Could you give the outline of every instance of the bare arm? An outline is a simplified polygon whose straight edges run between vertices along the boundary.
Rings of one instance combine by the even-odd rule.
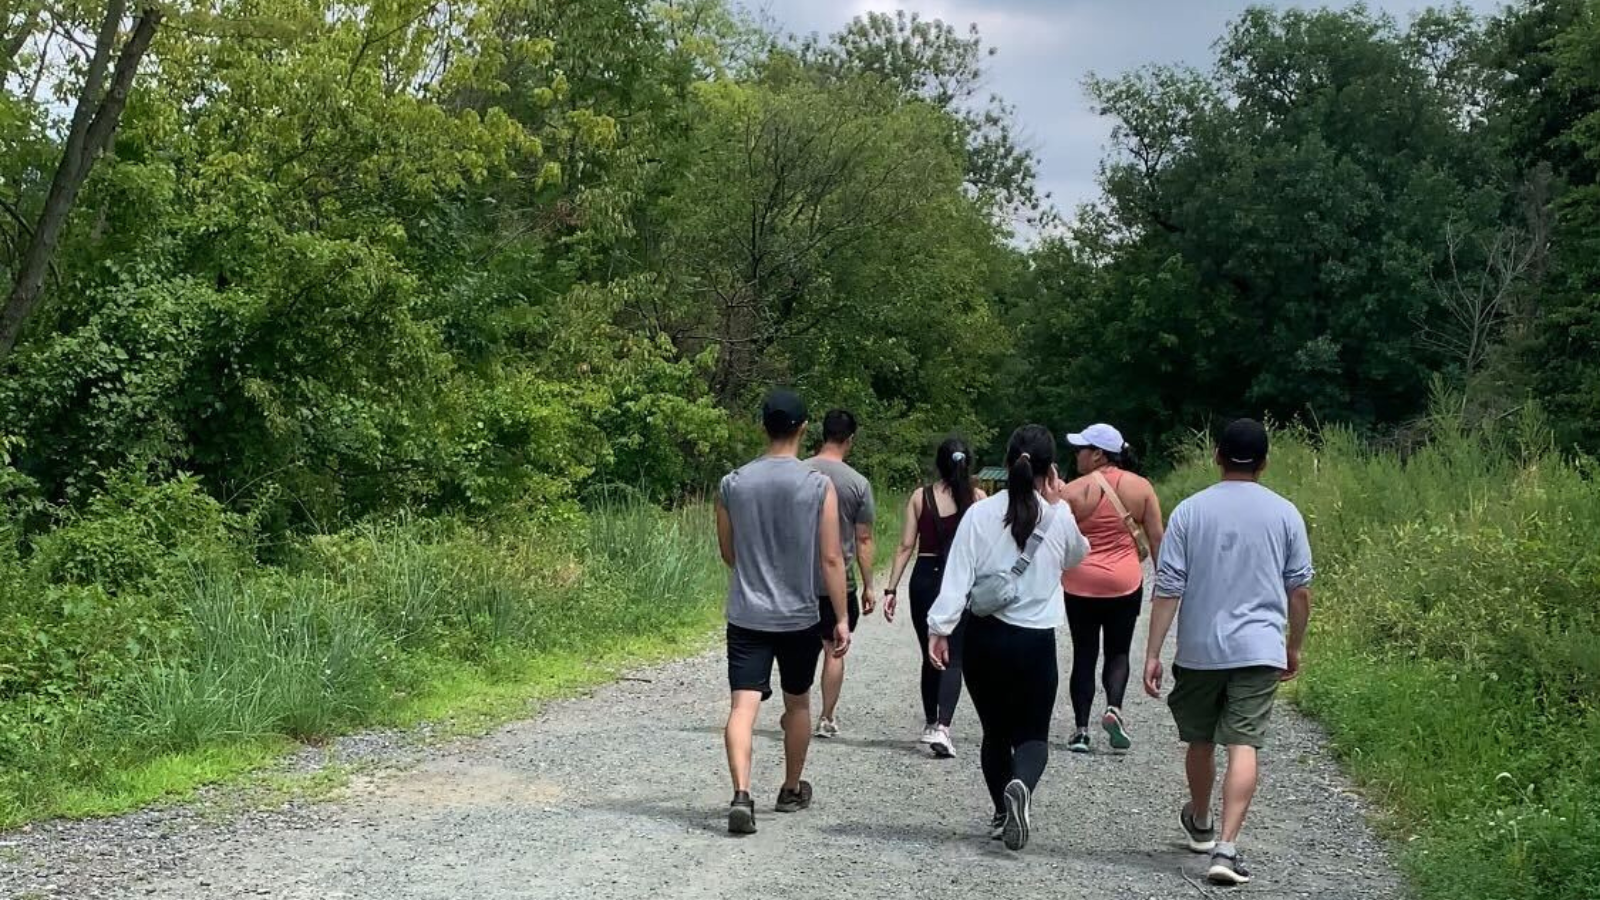
[[[1172,520],[1172,533],[1157,557],[1155,595],[1152,604],[1145,656],[1145,690],[1150,696],[1159,698],[1164,674],[1161,652],[1178,612],[1187,581],[1187,565],[1184,535],[1184,508],[1181,503]]]
[[[918,535],[917,524],[920,516],[922,493],[917,490],[907,501],[900,538],[886,591],[897,591],[907,566],[918,546]]]
[[[719,491],[715,503],[716,527],[721,557],[727,567],[733,568],[735,563],[732,522]]]
[[[857,552],[857,564],[864,596],[871,596],[875,590],[873,577],[875,549],[874,531],[872,524],[856,524],[855,529]]]
[[[1139,523],[1149,542],[1151,559],[1159,560],[1161,544],[1165,535],[1165,526],[1159,499],[1153,487],[1146,482],[1142,515]]]
[[[1153,599],[1146,650],[1145,689],[1150,696],[1159,698],[1164,672],[1161,660],[1161,652],[1169,632],[1177,614],[1180,602],[1178,597],[1157,597]]]
[[[1282,677],[1285,682],[1298,676],[1300,669],[1300,657],[1308,627],[1311,610],[1311,590],[1307,585],[1291,590],[1289,597],[1289,633],[1287,645],[1287,667]]]
[[[824,500],[819,523],[819,546],[824,580],[838,625],[836,633],[842,632],[844,638],[836,640],[836,653],[842,655],[849,642],[846,567],[840,537],[837,496],[831,481],[825,480]]]

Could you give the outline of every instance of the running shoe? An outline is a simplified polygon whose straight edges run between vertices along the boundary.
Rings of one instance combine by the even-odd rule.
[[[815,736],[823,738],[834,738],[840,736],[840,730],[836,718],[825,718],[819,718],[815,732]]]
[[[1212,884],[1222,886],[1240,886],[1251,882],[1251,875],[1245,867],[1237,854],[1231,855],[1220,853],[1213,853],[1206,879]]]
[[[1215,824],[1211,823],[1205,828],[1200,827],[1194,814],[1192,803],[1185,802],[1180,814],[1180,821],[1187,836],[1189,849],[1196,853],[1209,853],[1213,851],[1216,845]]]
[[[801,780],[795,789],[784,788],[780,790],[774,810],[781,813],[789,813],[796,812],[806,809],[811,805],[813,794],[812,786],[807,781]]]
[[[955,752],[953,743],[948,726],[937,726],[935,734],[929,745],[934,755],[940,758],[953,758]]]
[[[937,726],[933,724],[930,724],[925,726],[917,742],[925,745],[932,743],[936,734]]]
[[[1132,744],[1131,738],[1126,731],[1120,712],[1114,707],[1109,707],[1102,718],[1102,726],[1109,736],[1110,745],[1114,750],[1124,751],[1130,749]]]
[[[1087,729],[1078,729],[1069,741],[1067,746],[1069,751],[1075,753],[1086,754],[1091,752],[1091,746],[1090,737]]]
[[[1004,834],[1006,819],[1007,817],[1005,812],[996,812],[989,823],[989,838],[992,840],[1002,840]]]
[[[754,802],[748,792],[738,791],[730,804],[728,822],[728,833],[739,835],[756,833],[755,810]]]
[[[1014,779],[1004,788],[1004,797],[1006,808],[1006,816],[1003,824],[1002,841],[1007,848],[1013,851],[1019,851],[1025,848],[1029,840],[1030,822],[1031,792],[1021,780]]]

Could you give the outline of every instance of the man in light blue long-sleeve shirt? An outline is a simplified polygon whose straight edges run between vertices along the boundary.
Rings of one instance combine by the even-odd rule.
[[[1230,424],[1218,440],[1217,462],[1222,470],[1222,481],[1181,503],[1171,515],[1161,552],[1146,656],[1145,687],[1150,696],[1159,697],[1164,673],[1160,655],[1168,631],[1177,618],[1177,649],[1173,667],[1174,687],[1168,703],[1187,748],[1186,769],[1191,797],[1179,816],[1193,851],[1211,854],[1208,880],[1223,885],[1247,884],[1251,877],[1239,860],[1236,842],[1257,785],[1257,751],[1263,745],[1277,686],[1297,676],[1310,610],[1311,556],[1303,517],[1292,503],[1258,483],[1267,461],[1268,433],[1260,423],[1242,418]],[[1223,792],[1221,841],[1210,819],[1210,803],[1216,776],[1215,747],[1225,745],[1229,759]]]

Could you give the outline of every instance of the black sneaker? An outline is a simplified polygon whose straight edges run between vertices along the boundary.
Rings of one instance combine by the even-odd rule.
[[[807,781],[801,780],[795,789],[784,788],[780,790],[774,811],[782,813],[790,813],[804,810],[811,805],[813,794],[812,786]]]
[[[1205,828],[1199,828],[1194,814],[1192,804],[1185,802],[1180,814],[1180,821],[1187,836],[1189,849],[1196,853],[1211,853],[1216,844],[1214,823]]]
[[[1029,840],[1031,795],[1029,788],[1021,780],[1013,779],[1004,789],[1006,812],[1001,839],[1006,847],[1013,851],[1019,851],[1025,848]]]
[[[752,834],[756,832],[755,811],[755,806],[752,798],[748,792],[738,791],[729,807],[728,830],[730,834]]]
[[[1068,743],[1067,747],[1069,751],[1075,753],[1086,754],[1091,752],[1091,743],[1089,733],[1087,729],[1078,729]]]
[[[992,840],[1002,840],[1007,816],[1005,812],[996,812],[989,823],[989,838]]]
[[[1206,878],[1212,885],[1227,886],[1240,886],[1251,882],[1251,875],[1244,867],[1238,855],[1227,855],[1220,853],[1213,853]]]

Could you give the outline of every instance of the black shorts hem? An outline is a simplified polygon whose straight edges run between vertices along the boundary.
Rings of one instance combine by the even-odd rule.
[[[771,674],[774,663],[778,666],[781,691],[790,695],[808,695],[815,681],[816,670],[821,651],[821,642],[814,626],[797,631],[775,632],[759,631],[728,623],[726,631],[729,691],[758,691],[763,702],[772,695]]]
[[[833,631],[837,622],[831,599],[824,596],[819,598],[819,623],[817,627],[821,638],[825,641],[831,641]],[[859,625],[860,611],[858,595],[856,590],[850,589],[847,595],[848,629],[853,634]]]

